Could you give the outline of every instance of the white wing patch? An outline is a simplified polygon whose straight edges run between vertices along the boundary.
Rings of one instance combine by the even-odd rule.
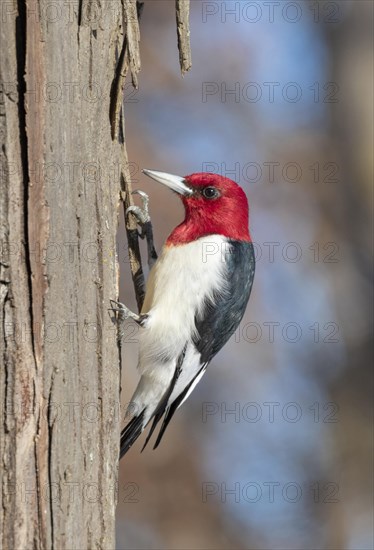
[[[207,365],[203,368],[202,369],[200,365],[201,370],[200,372],[193,381],[186,394],[183,398],[181,402],[179,403],[178,408],[185,402],[190,395],[201,379],[202,377],[205,373],[207,366]]]
[[[185,356],[183,363],[182,371],[175,385],[168,401],[168,406],[170,406],[174,401],[184,390],[191,382],[201,369],[200,357],[200,353],[196,349],[193,343],[188,343]],[[201,376],[197,377],[200,381]],[[188,396],[192,390],[187,393]],[[192,385],[195,387],[196,383]],[[183,401],[188,397],[186,396]]]

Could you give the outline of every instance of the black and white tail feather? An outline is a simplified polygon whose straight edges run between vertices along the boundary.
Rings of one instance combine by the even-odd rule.
[[[207,367],[205,363],[195,377],[180,395],[168,406],[168,398],[172,392],[174,385],[171,384],[168,391],[155,412],[146,425],[143,426],[145,413],[145,409],[138,415],[133,417],[121,433],[120,448],[120,458],[122,458],[141,434],[148,423],[153,419],[153,422],[141,451],[142,452],[148,443],[154,431],[162,417],[164,417],[162,424],[154,445],[153,449],[157,448],[163,436],[168,425],[176,411],[187,398],[198,381],[204,373]],[[178,375],[178,369],[175,370],[174,384]]]
[[[121,433],[120,457],[124,456],[149,423],[153,421],[142,450],[144,449],[161,420],[162,424],[153,448],[157,448],[173,415],[190,394],[205,372],[210,361],[224,345],[237,328],[243,316],[251,291],[255,268],[254,249],[252,243],[244,241],[235,241],[216,235],[210,235],[206,242],[217,241],[220,247],[225,243],[230,249],[223,262],[220,254],[205,263],[201,262],[202,239],[180,247],[172,247],[164,250],[150,273],[145,301],[142,312],[147,313],[147,322],[141,327],[139,369],[142,375],[130,404],[138,411]],[[171,264],[185,272],[169,273],[166,269]],[[174,261],[170,262],[170,254],[174,254]],[[170,291],[174,295],[170,301]]]

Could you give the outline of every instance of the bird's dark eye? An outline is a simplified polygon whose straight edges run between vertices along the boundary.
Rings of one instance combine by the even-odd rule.
[[[219,196],[219,192],[218,191],[215,187],[209,186],[207,187],[205,187],[202,191],[203,196],[208,199],[212,199],[217,197]]]

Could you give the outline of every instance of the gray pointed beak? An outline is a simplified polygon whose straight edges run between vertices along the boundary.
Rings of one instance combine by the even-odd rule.
[[[185,183],[183,177],[178,176],[158,171],[143,169],[142,172],[156,181],[168,187],[172,190],[184,196],[192,195],[193,191]]]

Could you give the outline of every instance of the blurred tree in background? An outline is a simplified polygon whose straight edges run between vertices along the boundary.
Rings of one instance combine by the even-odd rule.
[[[148,2],[142,18],[142,71],[139,92],[127,94],[127,131],[133,138],[129,144],[133,185],[148,192],[158,248],[183,215],[177,200],[156,185],[140,179],[140,168],[153,168],[181,175],[204,170],[219,172],[238,181],[249,195],[252,233],[258,252],[256,277],[249,307],[239,331],[217,357],[187,403],[179,411],[160,448],[139,454],[142,442],[135,446],[120,465],[117,548],[262,549],[292,548],[369,549],[373,547],[372,404],[372,287],[373,3],[359,0],[328,2],[191,2],[192,70],[181,81],[172,52],[174,29],[172,2]],[[126,358],[124,374],[127,401],[136,383],[137,334],[130,324],[125,339]],[[123,278],[123,300],[131,306],[132,290]],[[126,262],[125,244],[120,236],[120,257]]]

